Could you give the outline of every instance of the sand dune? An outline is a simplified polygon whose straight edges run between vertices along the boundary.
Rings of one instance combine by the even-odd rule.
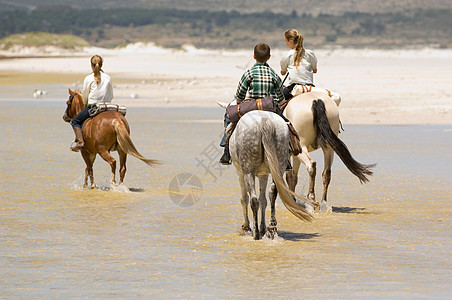
[[[178,50],[161,48],[153,44],[135,43],[122,48],[113,49],[87,48],[77,52],[66,52],[53,49],[27,49],[0,53],[11,57],[1,59],[0,70],[0,88],[7,89],[11,84],[18,84],[21,76],[40,77],[39,74],[50,74],[47,84],[51,85],[59,77],[59,84],[66,84],[61,78],[66,78],[68,87],[78,87],[84,75],[90,72],[89,57],[95,53],[104,56],[104,71],[111,75],[115,84],[115,101],[129,106],[191,106],[214,107],[217,100],[224,101],[232,100],[239,79],[244,70],[253,64],[251,49],[238,51],[197,49],[191,46],[185,46]],[[343,99],[340,106],[341,118],[344,123],[381,124],[452,124],[452,74],[452,49],[417,49],[389,50],[351,49],[320,49],[315,51],[319,61],[319,71],[315,78],[315,85],[339,92]],[[279,59],[285,49],[273,49],[269,64],[279,73]],[[6,74],[13,74],[17,77],[13,83]],[[8,101],[8,93],[3,93],[0,98]],[[62,100],[52,98],[49,92],[47,100]],[[30,100],[36,101],[30,93]]]

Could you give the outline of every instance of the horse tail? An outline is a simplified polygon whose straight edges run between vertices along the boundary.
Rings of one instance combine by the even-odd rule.
[[[320,99],[313,101],[312,107],[314,128],[315,128],[318,143],[323,147],[331,147],[341,159],[351,173],[358,177],[361,183],[369,181],[366,175],[373,175],[371,168],[375,167],[375,164],[367,165],[362,164],[356,161],[352,156],[346,145],[342,142],[332,130],[329,123],[326,113],[325,103]]]
[[[279,163],[278,158],[275,146],[276,142],[276,132],[275,127],[272,121],[267,118],[262,118],[262,142],[270,171],[274,182],[279,193],[281,199],[283,203],[290,212],[297,217],[302,220],[307,221],[312,221],[313,217],[306,209],[298,204],[297,203],[292,196],[293,195],[298,197],[296,194],[289,190],[284,181],[281,172],[280,174]],[[283,157],[282,159],[288,159]]]
[[[116,117],[113,121],[113,125],[117,135],[117,141],[121,149],[125,152],[139,159],[150,166],[161,163],[158,160],[148,159],[141,155],[136,148],[132,141],[129,133],[124,123]]]

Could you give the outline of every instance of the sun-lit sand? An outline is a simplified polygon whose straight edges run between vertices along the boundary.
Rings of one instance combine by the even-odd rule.
[[[89,59],[92,54],[101,54],[105,60],[103,69],[112,76],[114,84],[115,102],[130,106],[157,107],[182,107],[187,106],[212,107],[216,106],[215,101],[232,101],[240,77],[245,69],[253,64],[252,50],[231,51],[227,50],[205,50],[188,47],[178,50],[160,48],[150,44],[137,43],[124,48],[114,50],[94,48],[81,53],[55,52],[53,48],[43,53],[34,49],[13,53],[0,53],[16,56],[0,60],[0,87],[4,90],[12,86],[40,84],[66,86],[70,88],[80,87],[83,77],[90,72]],[[366,50],[340,49],[330,50],[320,49],[315,51],[319,61],[318,72],[314,78],[316,86],[336,91],[342,95],[340,110],[342,122],[360,124],[452,124],[452,72],[452,50],[426,49],[408,50]],[[285,49],[273,49],[269,64],[279,73],[279,59]],[[8,94],[2,93],[0,100],[11,100]],[[44,100],[62,100],[48,95]],[[36,101],[30,94],[30,101]]]

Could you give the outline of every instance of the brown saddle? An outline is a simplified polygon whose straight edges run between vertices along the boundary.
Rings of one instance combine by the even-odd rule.
[[[100,102],[92,105],[89,109],[89,117],[93,117],[102,112],[107,111],[116,111],[120,112],[123,116],[125,116],[127,110],[125,106],[111,103]]]
[[[226,108],[226,112],[229,119],[232,123],[236,123],[243,115],[250,111],[255,110],[259,110],[275,112],[276,110],[276,105],[272,97],[268,96],[261,99],[246,99],[240,103],[236,105],[230,105]]]
[[[228,143],[229,139],[233,132],[236,126],[239,119],[246,113],[253,110],[261,110],[275,112],[276,114],[276,105],[271,96],[260,99],[247,99],[243,101],[237,105],[229,105],[226,110],[228,117],[231,122],[226,129],[226,143]],[[302,151],[300,141],[298,134],[291,123],[288,123],[289,133],[289,143],[290,151],[295,155],[299,155]]]

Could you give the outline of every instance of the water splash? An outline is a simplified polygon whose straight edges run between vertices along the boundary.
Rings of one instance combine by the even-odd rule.
[[[118,185],[111,185],[111,190],[115,192],[117,192],[126,193],[131,192],[129,188],[122,183]]]
[[[127,186],[122,183],[118,185],[112,184],[109,179],[105,177],[102,182],[101,184],[95,184],[95,190],[108,191],[118,192],[123,193],[127,193],[132,191]],[[81,176],[71,183],[71,185],[72,189],[81,191],[86,190],[91,190],[88,188],[83,187],[84,181],[84,176]],[[135,190],[142,191],[138,189],[137,189]]]

